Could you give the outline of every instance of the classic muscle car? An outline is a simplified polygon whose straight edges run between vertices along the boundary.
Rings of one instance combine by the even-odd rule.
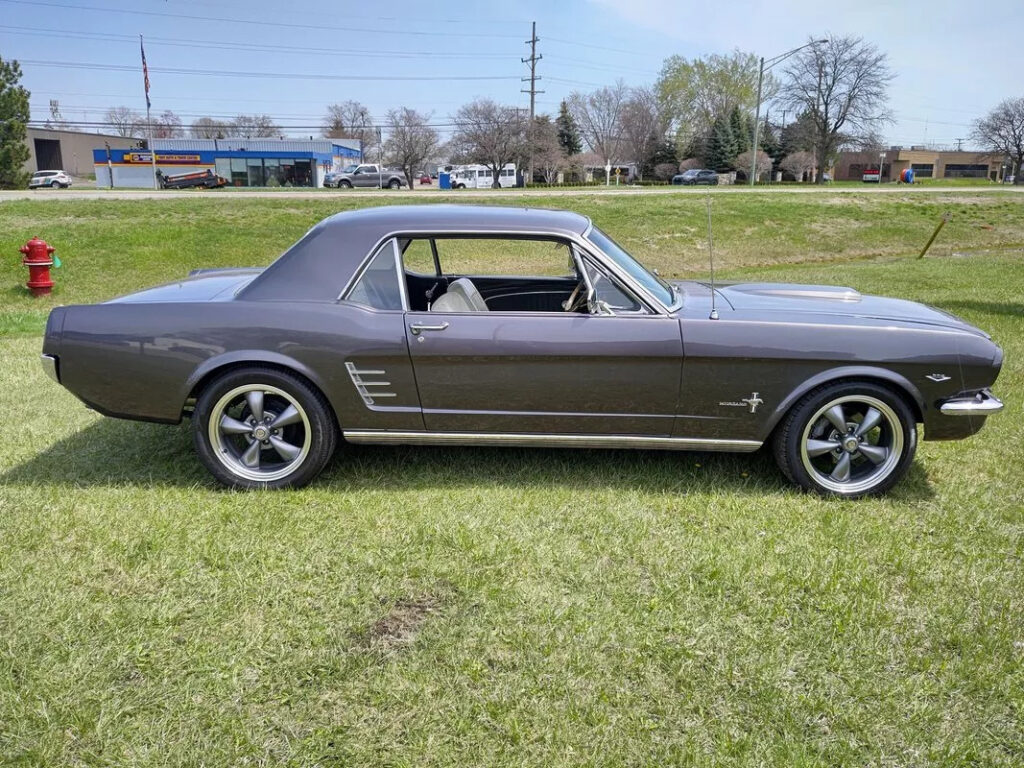
[[[1003,405],[991,392],[1003,354],[986,333],[941,310],[908,301],[864,295],[844,287],[758,283],[666,282],[632,257],[588,219],[572,212],[484,206],[426,205],[372,208],[336,214],[318,224],[266,269],[197,270],[184,280],[94,305],[57,307],[48,319],[42,358],[48,373],[88,406],[108,416],[172,423],[190,415],[197,455],[220,482],[241,488],[301,486],[319,474],[341,440],[351,443],[598,447],[745,452],[769,443],[785,476],[806,489],[847,498],[884,492],[906,473],[915,453],[918,423],[926,440],[961,439],[976,432]]]

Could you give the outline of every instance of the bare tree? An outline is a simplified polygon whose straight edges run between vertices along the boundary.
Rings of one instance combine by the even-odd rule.
[[[523,157],[526,149],[527,120],[522,112],[514,107],[499,105],[489,99],[481,98],[462,106],[454,116],[455,129],[450,145],[456,156],[466,161],[486,165],[492,170],[493,188],[500,188],[500,173],[505,165]]]
[[[229,131],[227,135],[239,137],[253,138],[274,137],[280,134],[280,128],[275,124],[270,116],[265,114],[255,114],[253,115],[238,115],[229,126]]]
[[[227,134],[227,126],[223,123],[218,122],[209,117],[200,117],[191,123],[189,131],[193,138],[206,139],[224,138]]]
[[[793,175],[797,181],[802,181],[805,174],[814,170],[816,160],[812,153],[805,151],[796,151],[786,156],[780,163],[780,167],[785,171]]]
[[[181,119],[172,111],[166,110],[153,120],[152,129],[153,138],[179,138],[184,136],[184,132]]]
[[[1015,186],[1022,183],[1021,174],[1024,164],[1024,98],[1004,100],[984,117],[975,122],[971,137],[989,151],[1011,158]]]
[[[773,165],[772,159],[765,151],[757,151],[756,174],[759,179],[764,173],[770,173]],[[750,150],[740,154],[734,159],[733,165],[749,174],[753,159]]]
[[[805,114],[809,122],[818,169],[822,171],[826,169],[841,144],[873,132],[890,120],[885,111],[888,85],[894,76],[887,63],[887,56],[861,38],[831,37],[827,42],[813,45],[795,56],[785,73],[787,79],[781,90],[781,98],[789,107]],[[818,173],[817,183],[824,183],[824,173]]]
[[[588,94],[572,93],[568,100],[570,111],[584,139],[592,151],[604,159],[606,165],[619,160],[620,148],[621,118],[623,106],[628,94],[628,90],[621,78],[614,86],[604,87]]]
[[[323,130],[323,136],[330,138],[339,138],[356,139],[360,141],[364,155],[377,145],[377,132],[369,111],[362,103],[352,100],[329,105],[324,119]]]
[[[566,166],[566,156],[559,135],[559,126],[547,115],[539,115],[535,118],[530,138],[534,168],[543,176],[545,183],[555,183],[559,172]]]
[[[623,105],[620,118],[621,130],[622,150],[627,159],[636,162],[638,177],[643,180],[643,168],[652,154],[655,147],[664,137],[665,127],[657,94],[650,87],[639,87],[631,90],[628,98]]]
[[[402,169],[410,189],[414,189],[414,174],[438,149],[439,139],[437,131],[429,125],[430,116],[425,116],[412,109],[405,107],[388,111],[386,119],[389,135],[383,149],[389,162]]]
[[[104,116],[104,122],[112,127],[120,137],[132,137],[141,136],[143,132],[143,121],[139,113],[125,106],[116,106],[107,110]]]

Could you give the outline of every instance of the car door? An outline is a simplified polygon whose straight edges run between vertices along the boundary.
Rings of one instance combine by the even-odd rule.
[[[353,176],[354,186],[359,187],[377,187],[379,182],[379,175],[376,166],[360,166]]]
[[[671,436],[677,406],[682,356],[681,334],[675,317],[646,311],[615,315],[593,315],[577,312],[474,311],[468,312],[411,311],[406,314],[407,336],[427,432],[452,432]]]

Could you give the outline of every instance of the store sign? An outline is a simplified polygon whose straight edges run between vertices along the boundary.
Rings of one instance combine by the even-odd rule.
[[[157,153],[156,158],[157,163],[163,165],[185,164],[190,165],[202,164],[200,155],[182,155],[176,154],[170,155]],[[151,164],[152,161],[150,152],[133,152],[131,153],[125,153],[122,162],[128,164]]]

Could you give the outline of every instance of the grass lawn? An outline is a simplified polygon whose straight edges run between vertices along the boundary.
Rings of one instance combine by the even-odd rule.
[[[189,429],[104,420],[47,380],[38,365],[39,334],[48,304],[98,300],[182,275],[196,266],[264,264],[319,218],[355,199],[1,202],[0,409],[6,448],[0,460],[0,766],[451,766],[455,765],[1020,766],[1024,761],[1024,355],[1024,200],[964,193],[898,197],[733,194],[714,198],[717,251],[726,277],[835,283],[939,305],[990,331],[1007,353],[996,391],[1009,406],[978,435],[960,443],[922,443],[911,475],[885,499],[841,503],[800,494],[785,484],[768,457],[639,452],[349,447],[309,489],[285,493],[234,493],[217,489],[193,456]],[[581,210],[663,275],[702,275],[702,197],[600,198],[583,194],[529,203]],[[36,232],[55,244],[65,261],[53,300],[28,300],[16,248]],[[946,209],[954,214],[927,260],[912,259]]]

